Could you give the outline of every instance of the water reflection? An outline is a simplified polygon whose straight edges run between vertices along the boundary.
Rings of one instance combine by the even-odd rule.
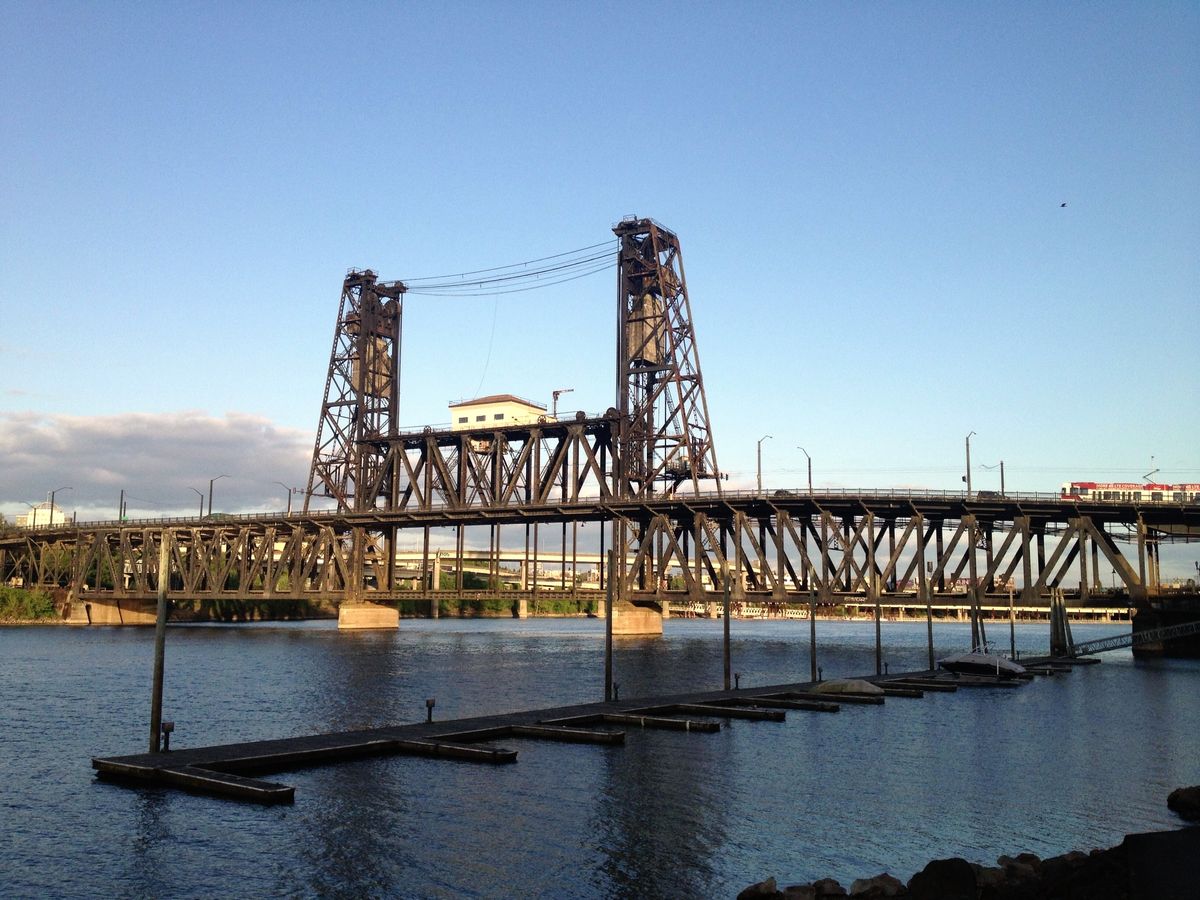
[[[887,869],[907,878],[934,853],[990,862],[1000,853],[1028,850],[1044,855],[1117,842],[1127,832],[1174,826],[1164,798],[1173,786],[1200,781],[1194,735],[1200,733],[1199,662],[1136,662],[1126,653],[1106,654],[1104,664],[1010,690],[957,692],[822,715],[792,712],[785,723],[732,722],[717,735],[629,730],[627,746],[610,748],[505,740],[521,752],[518,764],[496,767],[398,757],[286,773],[278,779],[297,786],[296,806],[267,808],[172,792],[128,789],[92,781],[89,756],[138,751],[144,746],[153,633],[118,629],[0,629],[0,679],[6,688],[0,802],[9,855],[0,871],[0,896],[332,895],[337,896],[727,896],[770,873],[785,883],[830,875],[844,882]],[[180,747],[420,719],[426,697],[437,696],[439,719],[574,703],[602,697],[602,621],[406,622],[399,633],[339,634],[331,623],[171,628],[168,638],[166,704]],[[624,698],[721,686],[721,623],[670,621],[664,639],[618,641],[616,671]],[[808,678],[807,627],[791,622],[733,622],[733,665],[748,686]],[[818,654],[827,677],[859,674],[875,667],[872,623],[820,622]],[[884,623],[884,648],[892,670],[924,666],[925,623]],[[934,635],[939,655],[970,641],[966,624],[938,623]],[[1018,625],[1017,645],[1027,653],[1046,648],[1045,626]],[[1121,631],[1122,626],[1077,627],[1078,640]]]
[[[605,783],[595,825],[603,840],[604,860],[601,867],[614,896],[710,896],[714,872],[712,861],[721,855],[726,841],[724,799],[720,795],[722,780],[714,774],[727,763],[727,734],[692,734],[688,733],[629,730],[630,754],[611,760],[605,771]]]

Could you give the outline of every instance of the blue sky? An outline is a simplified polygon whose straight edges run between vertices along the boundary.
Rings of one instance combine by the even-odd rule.
[[[1195,362],[1200,308],[1200,8],[1192,3],[1019,3],[597,4],[9,3],[0,35],[0,435],[0,510],[11,516],[61,484],[81,515],[111,513],[119,488],[145,500],[145,512],[191,511],[195,488],[221,473],[219,508],[281,508],[284,484],[305,481],[344,270],[366,266],[393,280],[506,264],[597,243],[626,214],[655,217],[680,235],[719,461],[734,485],[754,483],[756,442],[763,436],[763,478],[772,488],[803,484],[807,448],[818,486],[959,488],[967,432],[975,464],[1005,463],[1009,490],[1054,490],[1064,479],[1133,480],[1155,467],[1164,481],[1200,481],[1200,379]],[[481,393],[510,392],[548,403],[553,388],[574,387],[563,403],[596,412],[613,404],[615,276],[605,273],[560,287],[497,298],[410,297],[405,307],[402,421],[415,425],[448,421],[446,403]],[[999,472],[975,468],[975,486],[988,488]]]

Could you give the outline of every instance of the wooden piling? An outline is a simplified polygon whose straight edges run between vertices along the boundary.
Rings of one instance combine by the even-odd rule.
[[[167,597],[170,579],[170,537],[172,533],[169,529],[163,529],[160,535],[160,547],[157,577],[157,611],[155,633],[155,646],[153,667],[152,700],[149,747],[150,753],[158,753],[160,749],[162,714],[162,699],[165,663],[165,635],[168,607]]]

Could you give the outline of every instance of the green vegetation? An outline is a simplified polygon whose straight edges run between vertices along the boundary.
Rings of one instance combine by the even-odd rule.
[[[539,595],[536,600],[531,600],[529,604],[529,613],[534,616],[543,615],[575,615],[590,612],[592,605],[591,601],[578,600],[570,597],[548,597]]]
[[[0,621],[39,621],[55,619],[54,603],[50,594],[41,590],[31,590],[9,587],[0,587]]]

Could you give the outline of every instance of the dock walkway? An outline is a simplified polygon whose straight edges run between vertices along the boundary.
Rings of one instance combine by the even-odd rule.
[[[841,703],[883,703],[887,696],[917,698],[926,691],[951,691],[960,686],[1011,687],[1013,683],[984,678],[960,678],[940,672],[926,671],[862,678],[885,689],[883,694],[821,694],[811,682],[598,702],[438,722],[428,722],[121,756],[92,758],[98,776],[130,784],[163,786],[268,804],[294,802],[294,788],[252,776],[374,756],[407,755],[498,764],[516,762],[517,751],[493,745],[512,738],[623,745],[626,727],[669,729],[703,733],[720,730],[720,719],[783,721],[788,711],[837,712]],[[1026,662],[1039,674],[1050,674],[1073,661],[1045,658]]]

